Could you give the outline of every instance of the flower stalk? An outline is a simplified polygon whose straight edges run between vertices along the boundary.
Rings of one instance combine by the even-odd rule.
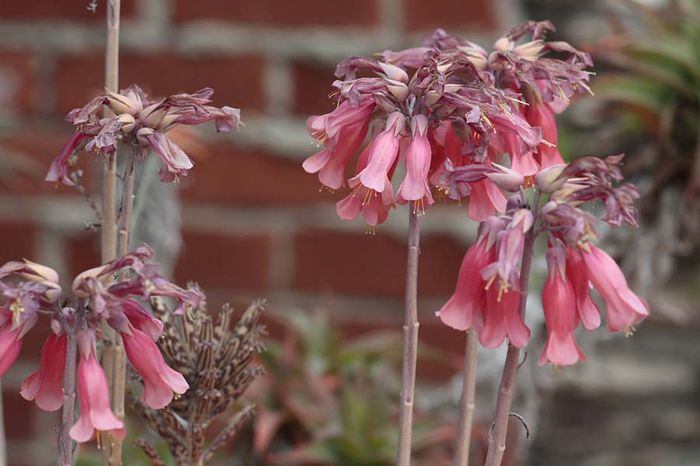
[[[474,417],[475,407],[475,399],[477,360],[478,336],[475,330],[468,330],[466,336],[463,389],[460,404],[457,436],[456,443],[456,451],[455,466],[468,466],[469,462],[471,435]]]
[[[520,356],[520,348],[509,342],[501,380],[498,391],[495,417],[492,430],[489,436],[487,456],[485,466],[501,466],[506,446],[506,436],[515,382]],[[535,243],[538,231],[534,224],[526,234],[523,250],[520,274],[520,290],[519,313],[524,318],[526,310],[530,275]],[[537,218],[540,203],[541,191],[537,190],[532,208],[533,217]]]
[[[67,337],[66,348],[66,357],[63,381],[63,401],[62,420],[58,439],[59,441],[59,457],[61,466],[72,466],[73,462],[72,460],[74,445],[69,433],[74,421],[75,388],[76,376],[77,340],[77,319],[72,328],[66,328]]]
[[[116,203],[117,151],[107,156],[103,176],[102,192],[101,253],[102,263],[106,263],[114,259],[117,254],[117,226]],[[126,364],[123,346],[117,333],[108,326],[105,326],[105,345],[103,355],[103,364],[107,377],[111,395],[112,409],[118,417],[124,419],[124,398],[126,370]],[[118,92],[119,62],[120,6],[120,0],[107,0],[106,19],[107,35],[105,55],[105,88],[109,91]],[[113,466],[122,465],[121,455],[122,447],[120,440],[110,435],[106,446],[103,464]]]
[[[409,466],[411,462],[412,424],[414,400],[416,371],[419,322],[417,314],[417,287],[419,254],[420,222],[419,212],[412,208],[409,215],[409,222],[406,279],[405,304],[404,342],[401,401],[399,417],[399,428],[397,466]]]

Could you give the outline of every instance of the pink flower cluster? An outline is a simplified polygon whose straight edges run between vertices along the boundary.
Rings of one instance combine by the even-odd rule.
[[[78,392],[80,404],[80,417],[70,431],[71,437],[78,442],[85,442],[91,439],[95,431],[115,431],[118,435],[123,429],[123,423],[110,409],[107,379],[96,357],[97,342],[103,338],[103,327],[105,323],[115,329],[122,337],[129,361],[144,381],[143,400],[150,408],[158,409],[167,405],[175,394],[183,394],[189,387],[182,375],[167,366],[155,342],[162,332],[163,326],[143,304],[153,297],[173,298],[177,304],[175,314],[199,307],[205,298],[198,290],[180,288],[159,275],[157,265],[147,262],[153,252],[146,245],[103,266],[80,273],[72,284],[73,306],[60,301],[61,291],[58,274],[50,268],[27,261],[7,263],[0,268],[0,288],[3,298],[0,311],[0,378],[7,371],[17,358],[21,349],[23,336],[34,326],[41,314],[51,318],[52,331],[42,347],[39,369],[22,383],[21,395],[28,400],[34,400],[39,408],[49,411],[58,410],[63,404],[63,382],[67,353],[67,335],[76,336],[79,351],[78,376]]]
[[[186,174],[193,166],[193,162],[182,149],[167,136],[167,132],[178,125],[196,125],[211,121],[215,122],[217,131],[227,132],[238,127],[240,120],[240,110],[225,106],[220,108],[209,106],[214,91],[208,87],[191,94],[179,94],[158,100],[152,100],[135,84],[118,93],[109,92],[92,100],[83,107],[74,109],[66,115],[66,120],[76,126],[76,132],[66,144],[59,155],[53,162],[46,177],[46,181],[61,182],[67,185],[74,185],[70,172],[79,151],[84,149],[100,154],[110,154],[116,151],[118,141],[128,144],[139,157],[145,158],[152,149],[161,160],[163,164],[160,174],[162,181],[173,181]]]
[[[333,191],[347,184],[351,192],[337,204],[337,212],[342,219],[353,219],[362,214],[367,224],[373,226],[383,223],[394,204],[412,203],[415,212],[421,213],[434,201],[433,188],[443,191],[452,199],[469,198],[468,215],[479,221],[506,209],[506,197],[500,189],[509,190],[522,177],[533,176],[539,169],[563,162],[556,148],[557,134],[554,114],[564,110],[573,94],[588,87],[590,57],[563,42],[545,42],[545,33],[553,28],[549,22],[527,22],[497,41],[490,52],[473,43],[438,30],[420,47],[397,52],[385,51],[380,58],[352,57],[340,63],[336,71],[337,108],[328,114],[309,117],[307,130],[324,148],[304,161],[303,168],[310,173],[317,173],[322,184]],[[405,174],[395,194],[392,182],[400,160],[404,160]],[[346,180],[346,167],[356,159],[354,175]],[[564,58],[549,57],[548,52],[555,52]],[[524,37],[529,35],[527,42],[517,43]]]
[[[536,177],[537,196],[550,196],[543,205],[529,206],[523,192],[510,197],[506,214],[490,217],[482,223],[477,242],[468,250],[461,267],[455,293],[437,314],[444,323],[458,330],[476,329],[482,346],[490,348],[500,346],[506,338],[516,347],[524,347],[529,340],[530,332],[523,320],[521,300],[521,271],[525,243],[529,234],[532,242],[540,234],[546,234],[548,274],[541,294],[548,338],[540,357],[540,364],[570,365],[585,358],[573,335],[579,324],[588,330],[598,328],[601,322],[600,311],[590,292],[591,286],[602,298],[607,308],[607,326],[609,331],[629,330],[648,315],[648,305],[631,291],[621,270],[612,258],[592,243],[597,237],[595,227],[596,217],[581,208],[587,203],[601,200],[607,211],[602,221],[618,226],[622,221],[636,226],[633,202],[638,196],[636,189],[630,184],[615,185],[622,177],[619,168],[622,156],[611,156],[604,159],[583,157],[568,165],[555,165],[540,171]]]

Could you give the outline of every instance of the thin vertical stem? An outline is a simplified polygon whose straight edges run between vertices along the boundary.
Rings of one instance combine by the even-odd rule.
[[[411,466],[412,425],[416,371],[418,336],[419,325],[417,313],[417,286],[420,231],[419,227],[420,219],[415,209],[411,207],[409,221],[406,280],[405,303],[404,344],[401,401],[399,417],[399,428],[397,466]]]
[[[509,345],[498,393],[495,418],[492,431],[489,440],[486,466],[500,466],[506,449],[506,437],[511,403],[513,397],[514,385],[520,357],[520,349],[510,344]],[[529,286],[529,281],[536,237],[537,235],[536,224],[541,192],[537,191],[532,208],[533,216],[535,223],[526,234],[521,265],[520,286],[521,295],[519,309],[520,314],[524,316],[526,309]]]
[[[59,457],[61,466],[73,466],[72,456],[74,444],[69,434],[70,429],[73,424],[74,414],[74,407],[76,396],[75,392],[76,372],[77,344],[77,324],[74,328],[66,330],[66,355],[63,384],[63,401],[62,420],[59,435]]]
[[[117,250],[116,186],[117,172],[117,152],[108,157],[103,174],[102,197],[101,245],[103,264],[116,258]],[[124,394],[123,385],[120,381],[121,375],[125,370],[124,351],[120,338],[109,326],[105,325],[105,348],[103,354],[103,364],[109,383],[111,394],[112,408],[117,416],[124,417]],[[118,92],[119,60],[120,4],[120,0],[108,0],[106,6],[106,21],[107,35],[105,55],[105,86],[108,91]],[[121,441],[110,434],[102,463],[112,466],[121,465]]]
[[[466,338],[464,368],[464,375],[463,388],[460,405],[458,429],[456,445],[456,466],[468,466],[469,460],[471,436],[475,407],[475,399],[477,360],[478,336],[475,330],[472,329],[467,332]]]

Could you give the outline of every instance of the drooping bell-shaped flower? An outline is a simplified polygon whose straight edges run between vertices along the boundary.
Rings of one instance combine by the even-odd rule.
[[[582,250],[581,254],[588,272],[588,277],[596,290],[603,298],[606,304],[607,314],[607,326],[610,331],[630,330],[632,326],[647,317],[649,313],[648,305],[631,290],[628,285],[623,273],[615,261],[606,253],[592,244],[587,244],[588,251]]]
[[[22,347],[22,343],[21,332],[19,328],[14,328],[9,324],[0,328],[0,377],[4,376],[17,359]]]
[[[123,436],[124,422],[116,417],[110,407],[108,382],[105,373],[95,355],[95,335],[88,330],[84,330],[78,334],[79,360],[77,372],[78,384],[78,392],[80,408],[80,416],[70,430],[70,437],[77,442],[82,443],[89,441],[96,432],[112,432],[113,435]]]
[[[514,290],[510,290],[502,293],[497,289],[493,287],[487,290],[483,327],[479,334],[479,341],[485,348],[494,348],[500,346],[507,338],[512,345],[519,348],[524,347],[528,342],[531,332],[524,322],[520,309],[521,292]]]
[[[595,329],[599,327],[601,322],[600,310],[590,294],[590,282],[588,276],[588,272],[580,252],[577,247],[566,247],[566,273],[568,281],[572,285],[576,298],[576,308],[580,319],[584,327],[589,330]]]
[[[581,360],[585,360],[585,356],[575,340],[573,333],[578,324],[576,294],[572,285],[569,281],[566,272],[566,262],[564,249],[558,246],[553,246],[547,251],[548,274],[542,293],[542,302],[548,334],[547,341],[542,351],[539,361],[540,366],[548,362],[557,365],[571,365]]]
[[[495,260],[496,248],[496,239],[499,233],[504,227],[504,222],[493,216],[482,224],[480,235],[476,243],[469,248],[462,262],[457,281],[455,292],[443,307],[436,314],[445,324],[455,329],[464,331],[473,328],[480,329],[483,323],[485,302],[486,284],[481,275],[481,270]]]
[[[387,117],[386,129],[376,136],[369,145],[368,152],[368,160],[367,164],[351,181],[357,180],[365,187],[379,193],[383,192],[386,187],[386,182],[389,178],[389,173],[395,163],[399,153],[401,135],[405,126],[405,116],[399,112],[394,112]]]
[[[147,334],[135,328],[131,328],[129,331],[121,333],[127,356],[132,365],[142,378],[144,382],[142,398],[145,404],[151,408],[158,409],[165,407],[172,401],[174,394],[183,394],[190,386],[181,374],[166,365],[158,347]]]
[[[42,347],[39,369],[22,382],[21,395],[25,400],[34,401],[39,408],[48,411],[55,411],[63,405],[63,377],[66,359],[66,334],[57,335],[51,332]]]
[[[413,116],[411,123],[412,131],[412,137],[405,152],[406,164],[406,175],[399,188],[397,194],[397,203],[402,204],[408,202],[413,202],[415,212],[424,212],[425,204],[430,205],[434,203],[428,180],[432,155],[431,150],[431,146],[427,136],[428,119],[422,115]]]

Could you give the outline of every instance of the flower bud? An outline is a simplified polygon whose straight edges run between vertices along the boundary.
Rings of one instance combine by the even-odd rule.
[[[513,170],[504,166],[492,162],[492,166],[497,170],[495,172],[491,172],[486,174],[489,179],[504,190],[512,192],[518,191],[524,184],[524,176]]]
[[[395,97],[400,101],[404,101],[408,95],[409,91],[408,87],[405,84],[398,81],[387,79],[387,87],[391,93]]]
[[[144,109],[140,113],[139,117],[143,123],[145,125],[151,128],[156,128],[158,126],[165,115],[165,110],[156,108],[161,104],[159,103],[155,103]]]
[[[25,259],[24,262],[27,267],[35,274],[39,277],[46,281],[51,282],[57,284],[59,281],[59,277],[58,273],[54,270],[48,267]],[[34,278],[27,274],[23,274],[24,278],[32,279]]]
[[[85,281],[90,278],[97,280],[100,275],[106,267],[105,265],[87,270],[83,272],[76,276],[73,282],[72,287],[73,291],[76,296],[81,298],[85,298],[89,297],[89,292],[88,294],[82,285]]]
[[[127,113],[133,115],[135,115],[141,111],[142,107],[141,103],[136,99],[132,99],[125,95],[120,94],[108,91],[107,96],[108,102],[114,113],[119,114]]]
[[[389,79],[397,81],[404,83],[407,83],[409,79],[408,74],[399,66],[383,62],[379,62],[379,65],[384,73]]]
[[[508,51],[513,49],[514,43],[507,37],[501,37],[501,38],[497,40],[494,44],[494,48],[496,51],[503,52]]]
[[[118,118],[118,120],[121,125],[121,130],[126,133],[130,132],[134,129],[135,125],[135,118],[131,115],[127,113],[122,113]]]
[[[544,47],[544,42],[541,40],[534,40],[520,45],[514,49],[515,53],[522,58],[528,61],[535,61]]]
[[[559,178],[566,167],[566,164],[557,164],[543,169],[538,172],[536,176],[536,185],[543,193],[551,193],[561,188],[566,181],[566,178]]]
[[[154,133],[155,131],[151,128],[140,128],[137,132],[137,139],[140,144],[144,146],[148,146],[150,144],[146,138],[148,136]]]
[[[431,89],[426,92],[424,96],[424,104],[429,107],[435,104],[442,96],[439,92],[436,91]]]

